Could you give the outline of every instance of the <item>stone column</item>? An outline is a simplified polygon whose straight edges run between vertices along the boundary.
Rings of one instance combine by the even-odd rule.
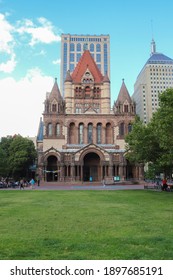
[[[83,165],[81,165],[81,178],[80,178],[82,182],[83,180]]]
[[[87,134],[87,128],[88,127],[84,126],[84,144],[87,144],[88,143]]]
[[[120,180],[123,181],[124,181],[125,177],[124,179],[124,166],[122,162],[119,166],[119,172]]]
[[[92,141],[93,143],[97,143],[97,136],[96,132],[96,128],[93,124],[93,130]]]
[[[71,163],[71,180],[74,181],[75,181],[75,167],[74,163]]]
[[[106,128],[104,127],[102,127],[102,144],[105,144],[106,142]]]
[[[113,166],[111,165],[109,165],[108,172],[109,177],[113,177]]]

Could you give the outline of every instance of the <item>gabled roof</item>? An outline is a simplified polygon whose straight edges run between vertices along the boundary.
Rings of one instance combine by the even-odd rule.
[[[62,100],[62,98],[57,82],[57,78],[55,78],[55,81],[52,89],[50,93],[49,98],[51,100],[55,99],[58,100]]]
[[[82,82],[81,81],[81,79],[87,69],[88,68],[92,75],[93,75],[95,84],[96,83],[99,83],[103,81],[103,77],[93,58],[88,50],[85,50],[78,63],[71,76],[73,80],[73,82],[78,83]]]
[[[124,82],[124,79],[123,79],[119,94],[117,99],[116,104],[119,103],[123,103],[127,100],[130,104],[132,101],[126,86]]]

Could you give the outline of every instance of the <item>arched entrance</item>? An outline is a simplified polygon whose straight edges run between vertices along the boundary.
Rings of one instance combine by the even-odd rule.
[[[96,153],[92,152],[90,152],[84,156],[83,163],[84,161],[83,170],[83,181],[100,181],[101,179],[101,171],[100,162],[100,158]]]
[[[52,155],[48,157],[47,160],[46,176],[46,181],[57,181],[57,157],[53,155]]]
[[[133,179],[134,175],[133,177],[133,167],[127,159],[126,173],[126,179],[128,180]]]

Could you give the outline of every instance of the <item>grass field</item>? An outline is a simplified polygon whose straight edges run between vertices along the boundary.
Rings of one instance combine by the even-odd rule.
[[[131,191],[40,191],[20,191],[17,190],[13,191],[0,191],[0,260],[12,260],[33,259],[44,260],[74,260],[79,259],[94,260],[133,259],[143,260],[146,259],[173,259],[173,193],[137,190]]]

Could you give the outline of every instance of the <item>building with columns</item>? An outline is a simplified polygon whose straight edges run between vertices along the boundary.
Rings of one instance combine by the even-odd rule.
[[[132,100],[126,87],[124,79],[117,98],[111,109],[110,82],[108,74],[103,75],[97,65],[89,50],[85,50],[82,55],[73,72],[67,71],[64,83],[64,97],[61,93],[56,79],[52,88],[51,92],[46,94],[44,106],[43,118],[41,118],[37,137],[38,161],[38,174],[47,181],[94,181],[111,180],[115,177],[119,176],[121,180],[133,179],[138,180],[143,179],[143,167],[139,165],[131,165],[125,157],[125,145],[124,136],[128,134],[132,127],[132,122],[135,116],[135,105]]]

